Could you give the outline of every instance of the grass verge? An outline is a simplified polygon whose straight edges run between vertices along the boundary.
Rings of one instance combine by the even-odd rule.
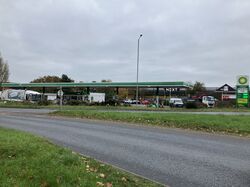
[[[138,106],[120,106],[122,105],[117,106],[113,106],[109,105],[105,106],[101,106],[92,105],[94,106],[80,105],[75,105],[77,106],[71,105],[63,105],[62,111],[63,110],[108,110],[113,111],[120,110],[127,111],[125,110],[146,111],[166,111],[183,112],[181,111],[188,112],[250,112],[250,108],[217,108],[219,107],[211,108],[200,108],[196,109],[176,108],[171,108],[167,106],[163,108],[159,108]],[[48,109],[56,109],[54,110],[61,109],[59,105],[52,104],[48,105],[40,105],[36,103],[25,102],[5,101],[0,101],[0,108],[28,108],[39,109],[43,108]]]
[[[133,110],[138,111],[162,111],[183,112],[250,112],[250,108],[200,108],[196,109],[176,108],[171,108],[167,106],[163,108],[144,107],[140,106],[136,107],[137,106],[94,106],[78,105],[80,106],[63,105],[62,111],[63,110],[106,110],[115,111],[120,110],[124,111],[128,110],[129,111]],[[35,103],[15,102],[6,102],[0,101],[0,108],[23,108],[42,109],[53,109],[57,110],[61,108],[60,107],[59,105],[49,105],[45,106],[43,105],[39,105]]]
[[[43,187],[70,186],[86,186],[90,187],[95,186],[102,186],[106,187],[119,186],[159,186],[159,185],[147,180],[127,173],[89,158],[83,157],[75,153],[63,148],[61,148],[40,137],[36,137],[27,133],[0,128],[0,176],[1,186],[39,186]]]
[[[148,113],[138,112],[134,113],[128,112],[100,111],[96,110],[97,111],[91,110],[71,110],[67,111],[57,111],[52,113],[51,115],[63,116],[72,117],[93,119],[106,120],[118,121],[141,124],[159,126],[180,128],[197,130],[201,130],[209,132],[222,132],[235,134],[242,135],[250,135],[250,116],[236,115],[212,115],[188,114],[168,113],[170,114],[164,113]]]
[[[165,111],[184,112],[250,112],[250,108],[217,108],[219,107],[211,108],[200,108],[196,109],[178,108],[171,108],[168,106],[163,107],[165,108],[160,108],[137,106],[93,106],[80,105],[76,106],[67,105],[63,105],[62,110],[109,110],[113,111],[120,110],[124,111],[129,110],[129,111],[133,110],[138,111]],[[44,108],[56,109],[60,109],[60,106],[56,105],[49,105],[47,106],[41,106]]]
[[[0,108],[25,108],[29,109],[27,108],[38,109],[42,107],[39,106],[35,103],[23,102],[7,101],[0,101]]]

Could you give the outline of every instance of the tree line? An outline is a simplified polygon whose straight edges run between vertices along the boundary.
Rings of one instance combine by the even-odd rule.
[[[0,83],[7,82],[8,82],[9,78],[9,67],[7,61],[6,62],[2,56],[1,57],[1,52],[0,55]]]

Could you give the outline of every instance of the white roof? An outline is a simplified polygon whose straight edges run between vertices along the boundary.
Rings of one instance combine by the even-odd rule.
[[[26,90],[26,94],[33,94],[40,95],[40,93],[35,91],[30,90]]]

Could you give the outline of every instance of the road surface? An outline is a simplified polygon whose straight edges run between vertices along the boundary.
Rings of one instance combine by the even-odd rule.
[[[194,187],[199,186],[234,186],[245,187],[250,186],[250,139],[244,138],[193,132],[184,130],[178,130],[163,128],[144,127],[135,125],[131,125],[108,122],[61,118],[50,117],[45,114],[50,110],[0,109],[0,126],[17,129],[30,132],[46,137],[55,143],[69,148],[83,154],[111,164],[159,182],[170,186],[185,187],[190,186]]]

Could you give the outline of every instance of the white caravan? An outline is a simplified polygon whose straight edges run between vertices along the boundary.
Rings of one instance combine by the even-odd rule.
[[[91,103],[100,103],[105,102],[105,93],[89,93],[88,97],[88,101]]]
[[[1,100],[14,101],[26,101],[24,100],[31,101],[39,101],[41,98],[41,94],[38,92],[30,90],[20,90],[10,89],[6,89],[8,90],[3,90],[0,95]]]

